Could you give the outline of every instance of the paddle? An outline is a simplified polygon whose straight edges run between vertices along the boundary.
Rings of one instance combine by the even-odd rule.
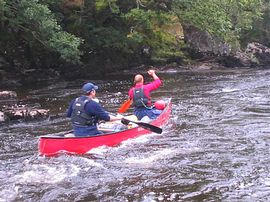
[[[134,123],[143,128],[159,134],[163,133],[162,132],[162,129],[156,126],[143,122],[139,122],[133,121],[123,118],[122,117],[121,121],[123,124],[128,125],[130,121],[131,122]]]
[[[132,104],[132,100],[130,99],[126,100],[128,101],[124,101],[126,102],[122,104],[118,111],[118,113],[123,113],[127,111],[131,105]]]

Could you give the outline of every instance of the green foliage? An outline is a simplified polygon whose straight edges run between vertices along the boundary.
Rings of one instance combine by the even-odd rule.
[[[51,12],[46,5],[38,4],[33,4],[33,2],[29,2],[29,0],[21,0],[20,7],[20,16],[22,17],[22,21],[28,23],[26,24],[31,24],[32,22],[35,26],[33,27],[40,32],[40,34],[45,36],[50,34],[51,33],[57,32],[61,30],[61,28],[57,23],[56,19],[54,19]]]
[[[81,42],[81,40],[69,33],[62,31],[61,27],[56,20],[47,6],[40,4],[34,4],[28,0],[21,0],[21,6],[23,11],[22,16],[25,22],[31,23],[35,25],[34,30],[38,32],[38,39],[49,48],[54,51],[58,52],[63,59],[69,62],[78,62],[80,57],[80,52],[78,48]]]
[[[181,50],[185,42],[176,36],[182,36],[182,28],[179,22],[185,25],[192,25],[225,42],[229,43],[233,46],[237,47],[244,34],[249,37],[247,33],[251,28],[255,36],[260,36],[255,31],[254,26],[259,26],[261,30],[269,30],[267,22],[254,24],[254,21],[258,22],[261,17],[265,19],[269,17],[266,13],[262,16],[262,9],[269,8],[269,0],[263,0],[170,0],[99,0],[91,1],[45,0],[0,0],[0,44],[2,48],[0,52],[9,49],[11,54],[13,50],[22,45],[25,49],[29,49],[33,57],[41,58],[50,53],[59,57],[68,62],[79,62],[82,55],[83,62],[87,62],[93,59],[97,56],[106,59],[114,56],[136,58],[141,57],[152,58],[183,57]],[[142,51],[146,47],[150,50],[147,54]],[[266,36],[265,41],[269,40]],[[176,27],[177,33],[174,32]]]
[[[78,38],[74,38],[74,36],[69,33],[63,32],[57,32],[55,33],[54,33],[50,39],[49,38],[48,44],[52,49],[60,53],[61,53],[61,57],[65,60],[72,63],[74,62],[78,62],[80,58],[78,52],[78,48],[81,42],[82,41]]]
[[[18,2],[14,0],[11,0],[4,8],[9,11],[5,13],[5,19],[9,22],[6,28],[19,29],[23,33],[22,38],[24,40],[28,40],[33,47],[36,43],[43,44],[44,50],[48,50],[59,53],[61,58],[67,61],[78,62],[80,57],[79,45],[83,41],[71,34],[64,32],[59,24],[55,18],[53,13],[49,10],[48,6],[44,4],[40,4],[38,0],[22,0]],[[14,34],[13,32],[8,34]]]
[[[176,55],[175,49],[177,46],[176,36],[168,32],[163,26],[174,23],[173,16],[169,13],[152,10],[135,8],[131,10],[123,16],[126,21],[131,28],[130,32],[127,36],[138,44],[151,47],[152,53],[152,57],[167,57],[170,55],[169,52],[171,52],[171,55]]]
[[[120,11],[118,6],[117,5],[117,0],[96,0],[95,3],[96,9],[98,12],[109,7],[111,9],[112,13],[119,13]]]
[[[90,39],[92,40],[91,44],[91,48],[96,50],[104,49],[102,50],[114,49],[118,50],[127,51],[128,53],[127,46],[127,40],[121,31],[116,29],[112,27],[101,27],[97,28],[94,28],[89,31],[89,41]]]
[[[106,54],[105,57],[110,57],[110,52],[118,52],[120,57],[123,55],[130,54],[130,57],[134,57],[136,53],[140,55],[143,47],[149,47],[151,50],[150,57],[158,55],[162,56],[161,52],[168,52],[176,47],[176,43],[175,36],[167,32],[162,26],[169,24],[173,21],[172,16],[169,12],[160,11],[159,7],[159,1],[150,0],[142,0],[138,1],[130,0],[125,1],[113,0],[98,0],[93,3],[86,3],[82,9],[76,12],[70,9],[65,15],[64,18],[69,20],[66,26],[71,33],[75,33],[85,40],[83,49],[87,54],[88,59],[95,55]]]
[[[252,28],[252,22],[257,19],[261,16],[261,1],[255,0],[225,0],[221,1],[217,0],[196,0],[192,1],[182,0],[173,0],[173,8],[174,12],[178,15],[181,21],[186,24],[190,24],[202,30],[207,32],[213,36],[216,36],[226,42],[236,45],[238,40],[240,36],[243,31]]]
[[[146,11],[141,9],[135,8],[136,9],[131,9],[127,14],[123,15],[123,16],[128,23],[136,29],[136,28],[144,31],[150,30],[152,27],[153,29],[153,24],[151,20],[154,16],[155,14],[155,12],[150,10],[146,10]]]
[[[6,2],[4,0],[0,0],[0,14],[2,15],[6,7]]]
[[[258,19],[254,21],[252,25],[252,29],[249,31],[246,30],[241,36],[241,40],[243,45],[244,46],[251,41],[254,41],[259,42],[269,47],[270,47],[270,2],[269,0],[265,0],[263,3],[262,10],[263,8],[263,14],[261,19]]]

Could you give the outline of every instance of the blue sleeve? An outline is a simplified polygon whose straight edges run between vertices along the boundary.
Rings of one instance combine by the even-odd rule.
[[[103,108],[100,104],[94,101],[90,101],[86,104],[85,109],[85,111],[91,115],[97,116],[96,117],[100,120],[108,121],[110,120],[110,116],[109,115]]]
[[[73,110],[72,106],[73,106],[75,100],[73,100],[71,101],[66,113],[67,117],[71,117],[72,112]]]

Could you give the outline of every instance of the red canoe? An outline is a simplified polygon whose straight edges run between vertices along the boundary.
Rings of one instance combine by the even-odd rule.
[[[116,132],[111,132],[95,136],[81,137],[66,137],[64,133],[60,134],[57,134],[42,136],[39,139],[39,155],[52,156],[62,153],[75,154],[84,154],[91,150],[91,149],[96,148],[100,146],[114,146],[128,139],[137,137],[145,134],[152,133],[151,131],[138,126],[135,127]],[[154,126],[161,127],[165,125],[168,121],[171,113],[172,107],[171,99],[168,99],[166,107],[160,115],[154,120],[149,123]]]

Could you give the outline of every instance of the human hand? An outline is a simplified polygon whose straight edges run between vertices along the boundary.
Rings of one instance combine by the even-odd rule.
[[[116,117],[118,120],[121,120],[124,116],[120,114],[117,114]]]
[[[151,77],[152,76],[155,74],[155,70],[148,70],[147,74],[148,73]]]

